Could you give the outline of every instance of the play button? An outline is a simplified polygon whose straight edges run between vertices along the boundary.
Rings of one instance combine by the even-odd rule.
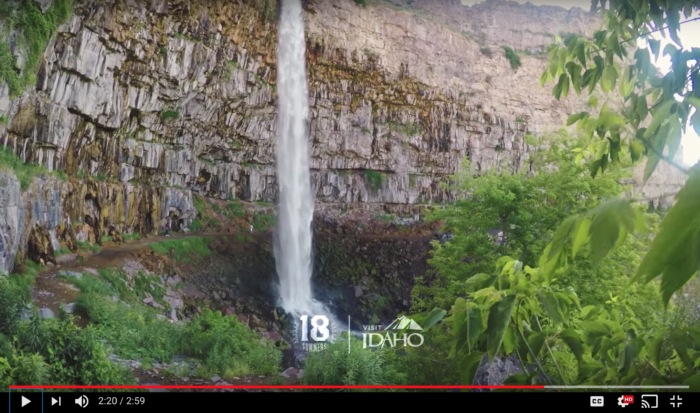
[[[24,407],[31,402],[30,400],[23,396],[21,398],[21,407]]]

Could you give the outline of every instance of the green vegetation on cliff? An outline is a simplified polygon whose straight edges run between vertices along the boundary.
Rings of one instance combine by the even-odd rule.
[[[14,97],[20,94],[25,87],[36,83],[36,72],[41,58],[51,38],[56,32],[59,26],[67,21],[72,14],[73,0],[53,0],[45,15],[32,0],[24,0],[19,3],[19,7],[7,4],[0,6],[0,12],[1,28],[4,33],[0,33],[0,82],[5,81],[10,89],[10,95]],[[19,30],[19,43],[24,59],[24,64],[22,68],[17,67],[17,61],[9,49],[7,36],[11,30]]]
[[[54,171],[50,173],[42,166],[31,163],[25,163],[17,156],[12,152],[12,148],[7,146],[0,146],[0,169],[12,170],[20,184],[21,190],[24,191],[29,187],[35,177],[39,175],[51,175],[65,181],[67,178],[65,174],[58,171]]]

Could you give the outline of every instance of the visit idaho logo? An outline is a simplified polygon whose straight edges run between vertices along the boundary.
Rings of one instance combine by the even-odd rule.
[[[408,333],[407,332],[399,333],[395,332],[408,330],[415,331],[423,331],[423,328],[414,320],[404,316],[401,316],[384,329],[385,333],[363,333],[363,348],[372,348],[376,347],[383,348],[386,346],[391,347],[395,347],[402,344],[404,346],[417,347],[423,344],[424,338],[421,333],[414,332]],[[373,331],[382,330],[381,325],[368,325],[363,327],[365,331]]]

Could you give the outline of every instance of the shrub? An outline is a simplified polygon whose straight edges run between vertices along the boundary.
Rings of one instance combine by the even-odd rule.
[[[481,50],[481,53],[487,56],[491,56],[492,54],[492,50],[488,47],[484,46],[486,47],[481,47],[480,52]]]
[[[11,335],[15,332],[25,305],[25,296],[21,288],[11,283],[9,279],[5,277],[0,277],[0,333]]]
[[[363,176],[365,180],[374,191],[378,191],[386,180],[385,176],[381,173],[377,171],[371,170],[367,170],[363,172]]]
[[[329,345],[324,351],[309,353],[306,360],[304,376],[302,382],[306,385],[348,385],[352,386],[397,385],[405,385],[406,377],[395,369],[393,364],[389,362],[391,355],[390,350],[377,349],[373,350],[363,349],[361,341],[351,337],[352,343],[348,348],[347,336]]]
[[[42,356],[38,354],[25,355],[21,353],[15,356],[13,363],[15,366],[13,370],[13,374],[18,385],[40,385],[45,384],[49,376],[49,369],[47,364]]]
[[[181,340],[181,350],[183,354],[194,357],[201,358],[203,362],[204,372],[229,376],[253,374],[277,374],[282,353],[270,342],[262,341],[257,333],[249,329],[234,316],[224,316],[219,312],[215,312],[205,309],[201,316],[186,324]]]
[[[521,62],[519,57],[517,53],[511,48],[507,46],[503,46],[504,52],[505,52],[505,56],[509,61],[512,68],[515,69],[519,68],[521,66]]]
[[[365,7],[367,6],[367,1],[365,0],[354,0],[355,3],[360,6]]]
[[[170,360],[176,354],[180,333],[176,325],[164,320],[159,320],[150,309],[137,307],[133,308],[127,307],[123,304],[115,302],[96,292],[83,290],[76,302],[76,311],[87,315],[90,321],[95,324],[96,331],[112,345],[116,354],[126,358],[135,358],[139,357],[149,360]]]

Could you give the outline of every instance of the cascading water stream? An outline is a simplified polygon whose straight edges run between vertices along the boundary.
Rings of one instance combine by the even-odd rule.
[[[311,225],[314,208],[314,200],[311,191],[309,152],[309,114],[308,91],[305,57],[305,35],[301,0],[285,0],[280,2],[281,12],[278,28],[279,34],[277,85],[279,105],[277,160],[279,191],[278,223],[275,247],[276,265],[280,283],[280,294],[283,308],[288,312],[297,316],[322,314],[330,317],[330,312],[313,299],[311,286],[312,266],[312,236]]]

